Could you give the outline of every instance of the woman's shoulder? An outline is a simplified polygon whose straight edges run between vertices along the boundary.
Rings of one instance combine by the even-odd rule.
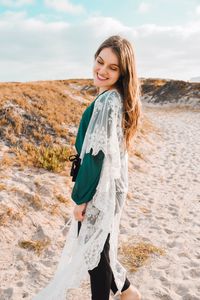
[[[119,91],[115,88],[113,88],[108,90],[102,94],[102,100],[103,102],[105,99],[108,104],[109,102],[122,104],[123,100],[121,95]]]
[[[120,97],[122,98],[121,94],[117,88],[113,88],[108,90],[103,94],[111,95],[115,96]]]

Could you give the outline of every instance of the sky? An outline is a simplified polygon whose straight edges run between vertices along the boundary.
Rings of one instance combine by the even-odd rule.
[[[43,0],[0,0],[0,82],[20,81],[25,82],[29,81],[80,78],[92,78],[92,68],[94,60],[94,54],[101,43],[110,36],[118,34],[130,41],[135,52],[137,73],[139,78],[160,78],[186,80],[200,76],[200,0],[148,0],[144,1],[132,0]]]

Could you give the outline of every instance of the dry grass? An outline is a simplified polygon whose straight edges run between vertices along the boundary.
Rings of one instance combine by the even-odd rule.
[[[1,183],[0,184],[0,191],[5,190],[7,190],[7,186],[5,184]]]
[[[32,206],[37,210],[41,209],[43,208],[43,204],[39,195],[37,194],[33,194],[35,195],[30,195],[29,199]]]
[[[13,160],[14,159],[10,157],[8,153],[4,153],[1,161],[0,162],[0,169],[3,169],[5,167],[9,167],[13,165],[14,164]]]
[[[1,104],[5,105],[8,101],[12,101],[13,105],[17,106],[17,108],[23,110],[27,114],[26,117],[29,121],[33,121],[41,117],[45,118],[47,124],[49,124],[55,131],[58,135],[67,133],[63,128],[63,123],[68,124],[78,125],[78,120],[77,116],[80,116],[85,106],[80,104],[80,102],[78,106],[76,102],[65,93],[65,89],[69,89],[69,85],[72,81],[61,81],[57,81],[40,81],[32,83],[4,83],[0,84],[1,98]],[[20,125],[20,120],[16,120],[14,119],[12,123],[15,129],[18,128],[18,131],[23,128]],[[7,115],[11,116],[15,116],[14,111],[12,107],[8,106],[7,111]],[[77,90],[76,94],[80,94]],[[3,119],[4,121],[7,119]]]
[[[42,180],[40,179],[42,178],[36,178],[35,180],[34,178],[34,183],[36,187],[40,189],[43,184],[44,184]]]
[[[24,83],[0,83],[1,98],[0,98],[2,106],[11,101],[13,105],[17,106],[18,110],[23,110],[27,114],[26,117],[30,120],[32,115],[32,119],[39,117],[44,117],[48,123],[54,128],[54,126],[64,134],[67,132],[63,131],[62,123],[78,125],[77,117],[82,111],[85,105],[76,105],[76,102],[68,96],[65,92],[66,89],[69,89],[69,84],[73,81],[63,80],[57,80],[55,81],[43,81]],[[14,110],[7,104],[7,114],[12,115],[14,114]],[[20,121],[14,119],[13,122],[14,128],[20,128]]]
[[[23,210],[19,212],[16,211],[12,208],[2,204],[0,207],[0,226],[7,226],[9,223],[9,221],[22,221],[23,216],[24,214]]]
[[[64,169],[64,158],[67,162],[65,155],[71,154],[72,146],[74,146],[75,138],[74,134],[68,131],[68,126],[77,127],[79,123],[82,114],[87,105],[76,101],[76,96],[83,96],[81,89],[86,85],[91,85],[92,80],[75,80],[42,81],[25,83],[0,83],[0,138],[13,150],[11,151],[17,155],[11,158],[6,154],[0,165],[5,166],[16,165],[20,167],[33,165],[34,166],[48,169],[56,172]],[[84,96],[88,101],[92,100],[92,96],[85,94]],[[79,89],[75,89],[70,86],[74,84],[79,85]],[[70,91],[75,91],[74,97]]]
[[[141,159],[144,160],[144,156],[139,150],[135,150],[134,152],[135,156],[136,156]]]
[[[135,272],[140,267],[147,263],[147,262],[152,254],[162,255],[166,254],[164,250],[153,245],[149,243],[147,243],[141,242],[135,245],[133,245],[128,242],[123,244],[121,250],[122,258],[122,262],[131,272]]]
[[[68,205],[70,204],[70,200],[62,195],[61,194],[57,194],[59,195],[56,195],[56,199],[60,202]]]
[[[22,248],[34,251],[38,256],[48,247],[50,243],[50,239],[48,238],[43,239],[45,240],[20,240],[18,243],[18,245]]]
[[[155,87],[160,87],[167,83],[167,80],[166,79],[158,78],[142,78],[140,79],[141,85],[146,85],[144,84],[151,86],[151,85]]]
[[[8,207],[2,206],[0,208],[0,226],[4,226],[7,225],[8,222],[11,218],[13,214],[13,209]]]
[[[48,210],[51,215],[60,215],[60,211],[59,204],[53,204],[48,206]]]

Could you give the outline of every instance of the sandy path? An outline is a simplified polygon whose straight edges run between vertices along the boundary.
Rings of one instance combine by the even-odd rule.
[[[121,224],[123,235],[136,237],[141,237],[142,240],[149,241],[157,246],[164,247],[166,251],[166,255],[158,258],[152,259],[150,264],[141,268],[137,273],[130,275],[131,281],[139,288],[143,295],[143,300],[154,300],[158,299],[167,300],[195,300],[200,299],[200,190],[200,137],[199,133],[200,127],[200,114],[196,112],[171,110],[167,112],[156,109],[148,109],[147,111],[150,118],[161,131],[162,137],[153,147],[151,155],[148,156],[148,161],[146,169],[146,175],[142,172],[133,172],[130,175],[130,191],[133,195],[133,199],[128,201],[122,216]],[[145,214],[140,210],[145,207],[150,211]]]

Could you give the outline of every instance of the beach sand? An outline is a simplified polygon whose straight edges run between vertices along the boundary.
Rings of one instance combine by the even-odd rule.
[[[164,256],[157,257],[151,260],[150,264],[142,267],[135,273],[130,275],[131,282],[141,291],[143,300],[195,300],[200,299],[200,186],[200,117],[199,112],[194,112],[182,109],[152,109],[148,108],[147,114],[160,130],[160,139],[156,137],[156,142],[152,145],[150,153],[146,155],[146,161],[142,167],[138,160],[141,172],[129,172],[130,184],[129,190],[134,197],[128,201],[122,216],[121,225],[124,238],[135,236],[136,241],[139,237],[143,240],[165,249],[166,253]],[[145,153],[145,144],[140,152]],[[150,141],[154,140],[153,134]]]
[[[151,133],[146,141],[137,145],[138,152],[142,153],[143,158],[135,156],[129,158],[129,192],[122,215],[120,227],[119,246],[128,241],[134,242],[143,241],[148,242],[165,250],[165,254],[160,256],[156,255],[151,257],[145,265],[139,268],[137,272],[132,273],[128,270],[128,278],[141,292],[143,300],[200,300],[200,294],[200,180],[200,112],[187,109],[145,107],[145,113],[158,129],[158,133]],[[64,224],[55,217],[48,221],[48,216],[36,211],[31,216],[33,222],[27,220],[25,229],[27,237],[32,230],[33,223],[42,225],[37,228],[37,233],[40,237],[47,235],[52,237],[56,235],[55,245],[38,258],[33,252],[25,249],[15,248],[18,233],[22,235],[21,228],[12,233],[6,228],[4,232],[4,246],[2,250],[1,279],[0,300],[11,299],[17,300],[29,299],[47,283],[53,275],[65,240],[64,234],[59,234],[59,230]],[[52,184],[57,184],[57,188],[63,189],[63,193],[70,195],[71,185],[65,190],[65,182],[62,176],[42,174],[42,178],[47,182],[46,189],[46,198],[48,198],[48,192]],[[67,299],[80,300],[90,300],[90,294],[89,283],[82,289],[78,289],[69,295]],[[31,188],[28,176],[26,179],[27,192]],[[32,173],[31,182],[39,175]],[[8,243],[8,233],[14,243]],[[72,210],[71,206],[66,212],[66,217]],[[25,171],[21,173],[21,177],[28,175]],[[8,170],[7,174],[9,178],[10,174]],[[18,201],[20,196],[16,194]],[[4,193],[4,203],[6,198]]]

